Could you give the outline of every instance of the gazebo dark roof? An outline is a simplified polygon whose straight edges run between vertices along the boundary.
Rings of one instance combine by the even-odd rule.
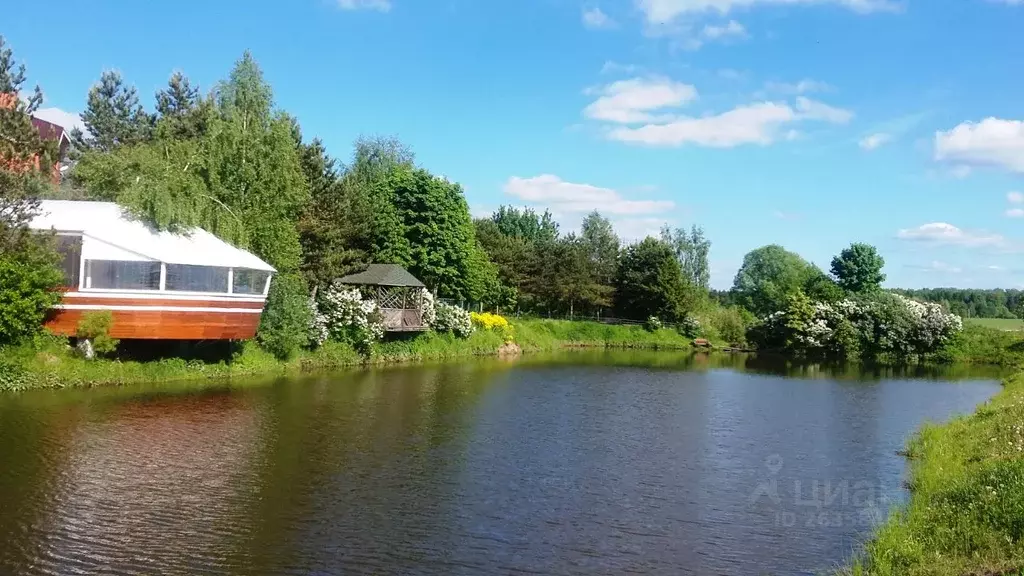
[[[336,282],[349,285],[370,285],[396,287],[426,287],[423,283],[401,266],[392,264],[371,264],[365,271],[340,278]]]

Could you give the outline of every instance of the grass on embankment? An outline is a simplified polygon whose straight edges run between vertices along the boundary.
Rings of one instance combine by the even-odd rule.
[[[358,365],[438,360],[477,355],[494,355],[504,342],[504,336],[498,332],[477,329],[469,339],[459,339],[447,334],[424,333],[411,338],[391,340],[374,345],[369,357],[361,355],[348,345],[329,343],[317,350],[304,352],[287,361],[278,360],[252,342],[246,343],[231,359],[214,363],[174,358],[143,362],[112,359],[84,360],[63,346],[52,343],[41,345],[0,349],[0,391],[26,389],[113,385],[209,378],[224,378],[263,375],[278,375],[329,370]],[[649,332],[638,326],[611,326],[597,323],[550,320],[520,320],[513,323],[514,341],[526,352],[545,351],[574,346],[662,349],[690,347],[690,340],[672,330],[665,329]]]
[[[974,325],[1006,331],[1024,331],[1024,320],[1018,319],[992,318],[969,318],[964,320],[965,325]]]
[[[942,425],[927,425],[908,446],[911,463],[911,496],[907,508],[894,514],[875,534],[849,572],[854,575],[895,576],[1024,575],[1024,372],[1008,379],[1003,391],[973,414]]]
[[[1024,333],[1000,330],[972,323],[965,323],[963,331],[934,359],[946,363],[990,364],[1007,367],[1024,367]]]

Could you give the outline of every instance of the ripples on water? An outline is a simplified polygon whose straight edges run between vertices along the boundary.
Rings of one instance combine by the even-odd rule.
[[[990,375],[878,372],[766,366],[740,358],[688,356],[666,353],[576,353],[516,363],[493,361],[356,372],[298,381],[279,381],[216,389],[189,386],[50,392],[0,396],[0,574],[494,574],[813,574],[846,560],[877,519],[904,497],[900,484],[905,463],[894,453],[923,421],[968,411],[998,389]]]

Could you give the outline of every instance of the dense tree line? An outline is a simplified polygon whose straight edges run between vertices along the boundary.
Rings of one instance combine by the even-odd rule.
[[[332,157],[319,139],[305,139],[297,120],[275,106],[273,92],[252,55],[245,52],[224,79],[204,93],[179,71],[154,95],[155,107],[147,111],[134,87],[117,72],[105,71],[87,94],[82,116],[86,130],[72,133],[74,167],[63,185],[56,189],[41,182],[3,195],[18,207],[19,220],[6,226],[21,233],[38,208],[35,198],[47,197],[113,201],[159,229],[174,231],[198,226],[256,254],[278,270],[257,337],[263,346],[284,358],[308,342],[309,297],[338,278],[375,262],[403,264],[443,299],[496,310],[553,315],[614,315],[643,321],[652,315],[666,321],[681,321],[707,301],[709,243],[700,228],[663,231],[660,237],[625,245],[608,219],[595,212],[585,218],[579,231],[563,233],[549,213],[504,206],[488,218],[472,220],[461,185],[435,175],[416,162],[413,152],[394,138],[361,138],[347,163]],[[36,99],[5,114],[5,123],[20,122],[18,130],[34,136],[28,114],[39,105]],[[45,153],[42,142],[18,148],[26,157]],[[7,71],[4,81],[17,94],[20,80]]]
[[[42,175],[55,151],[38,137],[28,116],[43,100],[40,91],[0,111],[0,266],[5,275],[0,286],[0,345],[18,339],[38,327],[60,279],[53,266],[55,255],[45,238],[26,233],[26,223],[37,212],[39,196],[114,201],[157,228],[171,231],[199,226],[259,256],[277,269],[258,335],[261,345],[283,358],[310,343],[310,298],[337,278],[379,262],[404,265],[442,299],[499,311],[549,316],[604,316],[678,323],[695,334],[742,343],[749,333],[763,345],[819,342],[809,331],[833,322],[834,350],[890,350],[878,326],[919,315],[909,300],[891,300],[882,290],[884,260],[871,245],[853,244],[834,258],[828,272],[775,244],[748,252],[729,292],[709,292],[709,241],[700,227],[669,229],[634,242],[623,242],[609,220],[596,211],[585,216],[578,232],[563,232],[550,213],[504,205],[488,217],[472,220],[462,187],[419,166],[412,151],[394,138],[360,138],[346,163],[331,156],[318,138],[307,139],[295,118],[275,106],[273,92],[251,54],[245,52],[226,77],[204,93],[179,71],[156,93],[152,112],[143,107],[135,90],[117,72],[105,72],[89,91],[83,118],[87,131],[73,133],[75,165],[66,184],[54,189]],[[1020,303],[1019,291],[977,291],[937,289],[903,294],[942,305],[961,315],[1010,316]],[[11,51],[0,42],[0,94],[23,94],[24,69],[15,64]],[[919,342],[937,342],[946,336],[909,328],[900,333]],[[842,315],[855,308],[861,316],[851,319]],[[921,350],[925,345],[906,345],[898,350]]]
[[[902,289],[894,291],[919,300],[941,304],[954,313],[965,318],[1012,318],[1021,317],[1022,305],[1024,301],[1024,291],[1013,289],[971,289],[949,288],[929,288],[909,290]]]

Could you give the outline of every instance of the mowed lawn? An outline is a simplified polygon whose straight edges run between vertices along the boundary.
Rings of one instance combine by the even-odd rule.
[[[975,318],[964,319],[965,322],[986,327],[1007,331],[1024,331],[1024,320],[1018,319]]]

